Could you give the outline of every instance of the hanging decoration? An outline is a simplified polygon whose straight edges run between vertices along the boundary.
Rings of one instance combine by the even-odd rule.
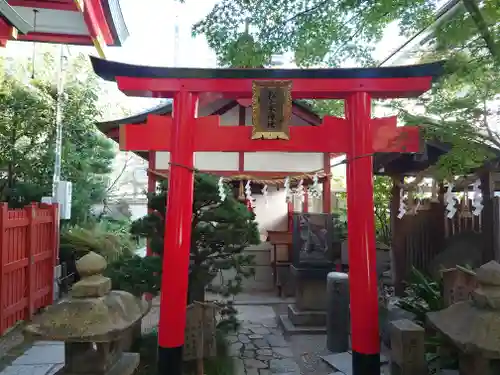
[[[263,196],[266,208],[268,205],[268,186],[266,185],[265,184],[261,190],[261,192]]]
[[[227,197],[227,196],[224,185],[224,178],[222,177],[220,177],[218,181],[218,192],[220,200],[222,203]]]
[[[449,183],[444,198],[445,203],[447,204],[446,208],[447,214],[447,218],[452,219],[454,216],[457,210],[455,206],[457,199],[453,193],[453,189],[454,185],[455,184]]]
[[[397,217],[398,219],[402,219],[406,213],[407,212],[407,208],[405,203],[404,200],[404,193],[402,189],[401,188],[400,194],[399,211]]]
[[[312,179],[313,183],[311,187],[309,189],[309,193],[313,198],[317,199],[321,198],[321,192],[319,186],[319,178],[318,173],[315,173]]]
[[[245,186],[245,196],[248,203],[250,207],[254,208],[255,199],[252,197],[251,186],[251,180],[248,180]]]
[[[481,183],[480,179],[475,180],[472,185],[473,187],[473,192],[474,194],[472,202],[472,206],[474,207],[473,214],[473,215],[478,216],[480,215],[484,207],[482,203],[483,200],[482,195],[481,188],[480,190]]]
[[[285,196],[286,202],[290,202],[292,196],[290,186],[290,178],[288,177],[286,177],[284,181]]]
[[[301,203],[304,203],[305,201],[305,193],[304,184],[303,186],[304,181],[301,179],[298,184],[296,191],[296,195],[299,199]]]

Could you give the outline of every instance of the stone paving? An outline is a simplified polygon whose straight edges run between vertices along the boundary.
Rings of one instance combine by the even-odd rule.
[[[54,375],[61,369],[64,363],[64,344],[61,342],[56,342],[38,341],[23,354],[13,361],[11,365],[5,368],[0,374],[3,375]]]
[[[236,334],[228,336],[230,344],[230,355],[234,358],[235,366],[235,375],[268,375],[273,374],[300,375],[300,368],[294,359],[294,355],[289,342],[285,339],[277,325],[276,316],[271,306],[238,306],[239,318],[241,322],[241,326],[239,330]]]
[[[289,344],[280,333],[275,322],[264,323],[244,322],[237,335],[233,335],[228,337],[230,344],[230,355],[234,357],[236,368],[236,375],[243,375],[294,374],[300,375],[300,370],[293,358],[293,354]]]

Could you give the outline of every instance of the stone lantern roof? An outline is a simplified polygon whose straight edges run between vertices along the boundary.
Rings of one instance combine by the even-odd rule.
[[[461,352],[468,354],[477,354],[490,359],[500,359],[500,264],[492,260],[478,269],[476,275],[479,286],[472,294],[472,300],[454,304],[443,310],[427,314],[428,321],[440,332],[453,342]]]
[[[118,339],[123,333],[141,319],[149,310],[149,304],[145,301],[139,299],[127,292],[111,290],[111,280],[102,275],[107,266],[106,260],[100,255],[90,252],[77,262],[77,269],[82,279],[74,285],[69,297],[56,304],[51,306],[44,312],[35,318],[25,329],[26,333],[40,339],[70,342],[107,342]]]

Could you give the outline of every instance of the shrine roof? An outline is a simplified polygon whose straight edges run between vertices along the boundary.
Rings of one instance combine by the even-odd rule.
[[[169,115],[172,111],[172,101],[166,101],[156,106],[136,114],[118,119],[106,121],[97,122],[96,125],[101,132],[105,134],[119,128],[120,125],[125,124],[137,124],[146,122],[148,115]],[[293,106],[300,108],[316,119],[319,124],[322,120],[309,105],[299,100],[293,100]],[[235,105],[238,104],[234,100]]]
[[[6,0],[0,0],[0,18],[10,26],[18,30],[18,33],[25,34],[32,30],[32,25],[25,20],[8,4]]]
[[[422,153],[409,154],[387,153],[377,153],[374,157],[373,166],[375,175],[389,175],[412,176],[420,172],[437,163],[440,157],[451,151],[452,145],[448,143],[441,142],[437,140],[427,140],[424,144]],[[494,156],[493,161],[500,159],[500,150],[495,148],[490,147],[490,151]],[[484,166],[488,165],[487,161]]]
[[[120,6],[119,0],[104,0],[88,1],[60,0],[56,1],[38,0],[25,1],[21,0],[0,0],[0,11],[4,16],[0,23],[0,27],[6,32],[6,24],[26,35],[20,35],[16,38],[14,33],[8,32],[12,39],[21,41],[44,42],[77,45],[94,45],[100,55],[104,56],[103,48],[107,46],[121,46],[129,35]],[[5,22],[6,18],[10,19],[9,14],[13,15],[24,23],[16,24]]]
[[[155,67],[129,64],[105,60],[90,56],[95,73],[103,79],[110,81],[115,81],[117,77],[156,78],[168,78],[187,79],[191,78],[204,79],[321,79],[352,79],[385,78],[430,77],[435,79],[443,74],[443,62],[436,62],[416,65],[367,68],[339,68],[317,69],[274,69],[256,68],[217,68],[213,69],[197,68]]]

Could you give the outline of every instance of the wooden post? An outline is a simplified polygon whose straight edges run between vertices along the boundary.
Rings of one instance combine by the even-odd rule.
[[[425,331],[422,327],[407,319],[405,319],[391,322],[391,375],[423,375],[427,374],[427,367],[425,359],[424,341],[425,337]]]
[[[323,159],[325,177],[323,183],[323,192],[322,197],[323,209],[323,213],[331,213],[331,175],[330,177],[331,171],[331,158],[330,153],[324,153],[324,161]]]
[[[156,168],[156,152],[154,151],[150,151],[149,154],[148,168],[149,170],[147,175],[148,177],[148,182],[147,189],[149,194],[154,193],[155,193],[156,189],[156,176],[153,172]],[[147,241],[146,253],[147,257],[152,255],[152,251],[151,247],[150,240]],[[153,212],[148,206],[148,214],[151,214]]]
[[[28,302],[27,309],[27,316],[29,320],[34,316],[35,298],[36,291],[35,288],[35,255],[36,237],[35,228],[36,212],[37,206],[33,203],[24,208],[28,220],[27,241],[27,255],[28,259],[27,272],[27,277],[28,293],[27,298]],[[54,272],[52,267],[52,271],[50,274],[52,285],[54,281],[52,279]],[[53,253],[51,257],[55,257]]]
[[[487,171],[481,175],[481,187],[483,201],[482,203],[484,207],[481,214],[481,230],[483,238],[483,246],[482,263],[484,264],[494,259],[494,230],[493,222],[497,222],[494,218],[493,200],[494,194],[494,188],[492,175],[491,171]]]
[[[404,239],[404,234],[401,227],[399,218],[397,217],[399,212],[400,195],[401,189],[399,184],[403,182],[403,178],[399,177],[394,177],[392,180],[392,184],[390,206],[390,217],[391,239],[391,245],[390,249],[391,255],[391,274],[392,282],[395,288],[395,292],[398,296],[402,294],[404,288],[401,282],[402,277],[401,272],[401,266],[402,262],[401,259],[404,248],[401,246]]]
[[[3,333],[7,327],[5,326],[4,305],[4,299],[7,297],[4,295],[5,283],[5,266],[7,262],[7,251],[5,235],[5,228],[8,218],[8,207],[7,203],[0,203],[0,334],[4,334]]]

